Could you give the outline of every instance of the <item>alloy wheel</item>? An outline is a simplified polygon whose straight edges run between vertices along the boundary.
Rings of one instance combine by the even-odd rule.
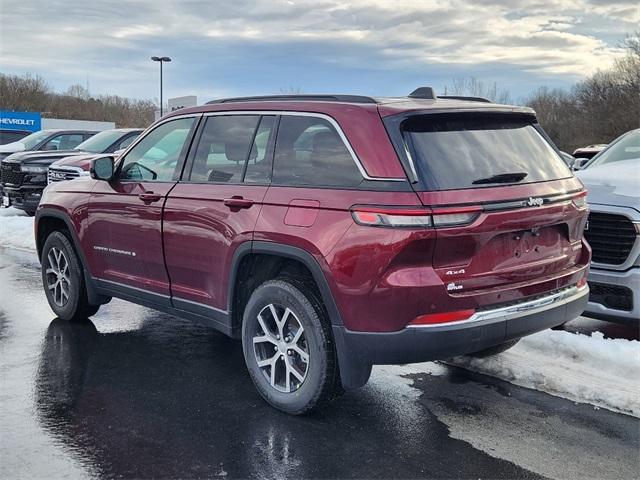
[[[49,251],[47,255],[48,266],[46,270],[47,288],[51,293],[55,304],[60,307],[64,307],[68,301],[70,293],[71,283],[69,276],[69,262],[64,252],[56,247],[52,247]]]
[[[292,393],[299,389],[305,381],[309,367],[309,353],[303,325],[295,314],[290,308],[273,304],[269,304],[260,311],[257,316],[258,323],[253,338],[253,348],[256,362],[266,379],[274,389],[284,393]]]

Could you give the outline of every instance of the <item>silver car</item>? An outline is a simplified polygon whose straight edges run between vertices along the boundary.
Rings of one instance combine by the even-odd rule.
[[[589,162],[577,175],[587,187],[590,208],[589,221],[584,235],[594,251],[589,277],[590,299],[584,315],[613,322],[638,324],[640,320],[640,128],[629,132],[618,138]]]

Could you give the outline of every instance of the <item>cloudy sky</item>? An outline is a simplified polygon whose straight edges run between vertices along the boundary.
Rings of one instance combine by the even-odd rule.
[[[223,96],[277,93],[290,87],[307,92],[334,92],[379,95],[403,95],[420,85],[431,85],[440,90],[454,78],[473,76],[487,83],[495,81],[518,99],[541,85],[565,87],[600,68],[606,68],[621,51],[616,47],[625,34],[638,28],[640,12],[639,0],[427,0],[421,1],[355,0],[347,2],[328,0],[187,1],[151,0],[0,0],[0,73],[41,75],[58,91],[74,83],[89,84],[91,94],[109,93],[138,98],[157,98],[158,64],[149,60],[150,55],[167,55],[174,61],[165,67],[165,97],[198,94],[200,102]]]

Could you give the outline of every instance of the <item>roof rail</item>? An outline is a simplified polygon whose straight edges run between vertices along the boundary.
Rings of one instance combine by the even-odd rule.
[[[239,102],[268,101],[313,101],[336,102],[374,104],[378,103],[374,98],[365,96],[353,95],[341,95],[319,94],[297,94],[295,95],[279,95],[257,96],[240,97],[220,99],[207,102],[207,104],[232,103]]]
[[[488,99],[483,97],[473,96],[449,95],[440,95],[439,98],[458,100],[473,101],[478,102],[489,103],[493,103],[492,101]]]
[[[426,99],[436,99],[437,97],[432,87],[420,87],[411,92],[408,96],[409,98]]]

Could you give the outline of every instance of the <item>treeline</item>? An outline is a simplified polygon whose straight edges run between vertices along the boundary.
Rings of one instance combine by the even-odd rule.
[[[64,93],[55,93],[42,77],[27,75],[21,76],[0,74],[0,110],[41,112],[44,117],[83,120],[107,121],[114,122],[117,127],[145,127],[152,123],[154,119],[155,104],[150,100],[134,100],[114,95],[103,95],[93,96],[83,87],[79,85],[73,85]]]
[[[640,31],[624,40],[621,45],[625,50],[625,55],[615,61],[612,68],[599,72],[576,84],[568,90],[541,87],[525,99],[522,103],[533,108],[536,112],[541,125],[560,149],[572,153],[576,148],[599,143],[608,143],[627,131],[640,127]],[[495,83],[487,86],[471,77],[466,79],[456,79],[447,89],[448,94],[483,96],[499,103],[509,103],[509,92],[498,88]]]
[[[535,92],[527,99],[526,104],[536,110],[540,123],[559,147],[571,153],[575,148],[596,143],[608,143],[626,131],[640,127],[640,41],[638,35],[625,39],[623,44],[626,48],[626,54],[623,58],[616,60],[613,67],[609,70],[599,72],[574,86],[568,91],[555,89],[541,88]]]

